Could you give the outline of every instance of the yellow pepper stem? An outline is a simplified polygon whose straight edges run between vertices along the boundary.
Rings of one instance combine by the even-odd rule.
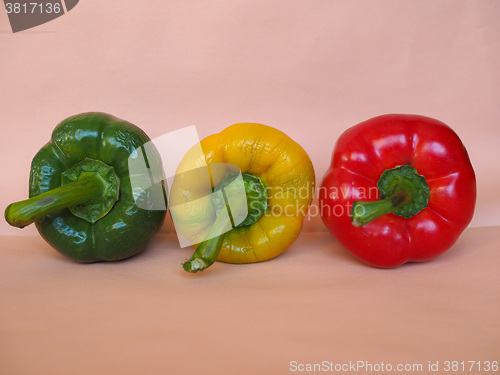
[[[223,229],[232,225],[230,215],[231,211],[229,207],[225,189],[234,178],[235,173],[228,173],[215,190],[221,190],[224,197],[225,205],[224,209],[219,211],[220,212],[207,235],[207,239],[200,244],[191,258],[182,265],[187,272],[195,273],[204,270],[214,263],[221,249],[225,234]],[[247,213],[247,217],[236,227],[248,226],[253,224],[258,221],[268,208],[267,199],[267,186],[260,178],[244,173],[242,175],[246,195]]]
[[[202,242],[189,260],[182,264],[185,271],[192,273],[202,271],[212,265],[215,261],[221,249],[225,233],[218,236],[213,236],[214,233],[220,233],[221,229],[225,228],[230,220],[228,215],[221,214],[217,218],[208,234],[208,240]]]

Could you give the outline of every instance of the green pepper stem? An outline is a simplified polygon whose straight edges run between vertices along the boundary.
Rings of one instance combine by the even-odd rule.
[[[5,214],[5,218],[10,225],[17,227],[22,228],[32,223],[47,214],[62,209],[85,203],[100,197],[103,193],[104,187],[102,180],[90,174],[83,176],[77,181],[62,186],[26,200],[10,204],[6,209]]]
[[[366,202],[362,201],[355,201],[352,207],[351,216],[352,224],[357,227],[363,226],[381,216],[392,213],[409,201],[409,195],[402,193],[388,198],[376,201],[370,201]]]
[[[202,242],[189,260],[182,264],[185,271],[192,273],[202,271],[212,265],[215,261],[221,249],[225,234],[216,235],[214,234],[222,232],[227,225],[231,225],[230,216],[221,211],[207,235],[208,239]]]

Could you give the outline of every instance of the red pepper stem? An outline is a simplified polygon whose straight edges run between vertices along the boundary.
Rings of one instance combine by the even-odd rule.
[[[82,204],[93,200],[99,197],[103,194],[104,186],[101,179],[89,174],[81,177],[78,181],[70,183],[36,196],[26,200],[10,204],[6,209],[5,214],[5,218],[10,225],[17,227],[22,228],[34,222],[43,216],[58,210]]]
[[[428,185],[424,176],[418,174],[417,170],[409,165],[402,165],[394,168],[385,170],[382,174],[377,183],[381,196],[380,200],[367,202],[357,201],[352,205],[351,218],[352,224],[357,227],[365,225],[381,216],[392,213],[405,218],[409,218],[417,214],[422,210],[426,208],[429,200],[430,190]]]
[[[382,200],[365,202],[359,201],[354,202],[351,213],[352,224],[357,227],[363,226],[376,219],[377,218],[387,214],[392,213],[408,202],[410,199],[410,195],[406,193],[402,192],[391,197]]]

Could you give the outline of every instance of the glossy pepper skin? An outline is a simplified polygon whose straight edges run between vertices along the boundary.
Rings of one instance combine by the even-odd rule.
[[[28,213],[36,205],[42,205],[63,195],[70,201],[74,203],[80,193],[88,187],[94,176],[93,170],[105,168],[105,176],[113,179],[116,183],[115,190],[110,193],[110,187],[106,185],[104,191],[97,191],[96,196],[91,198],[91,203],[96,203],[99,207],[92,206],[92,210],[85,215],[92,217],[86,219],[74,215],[82,206],[70,206],[47,213],[40,217],[34,216],[37,229],[44,239],[59,252],[79,262],[113,261],[127,258],[141,252],[151,238],[161,227],[165,214],[165,210],[152,208],[147,210],[137,207],[133,194],[140,200],[146,201],[150,198],[147,190],[132,190],[129,173],[128,157],[150,139],[144,132],[133,124],[104,113],[84,113],[66,119],[59,124],[52,133],[51,140],[39,150],[32,161],[29,188],[29,195],[34,201],[41,194],[46,193],[52,195],[33,204],[28,201],[11,204],[6,211],[6,217],[10,224],[22,227],[30,223],[33,218],[22,221],[21,217],[26,216],[18,206],[25,204]],[[85,164],[91,170],[90,182],[84,181],[72,191],[58,191],[64,180],[73,177],[76,169]],[[102,208],[103,203],[99,199],[106,194],[111,194],[112,200],[106,208]],[[161,163],[160,155],[156,159],[149,157],[149,163]],[[95,214],[94,209],[101,210],[100,215]],[[84,195],[93,193],[86,191]]]
[[[264,214],[254,223],[235,228],[225,234],[221,242],[217,260],[230,263],[250,263],[264,261],[280,255],[295,241],[301,230],[303,221],[313,197],[315,178],[313,166],[309,157],[302,147],[282,132],[272,127],[254,123],[240,123],[228,127],[220,133],[209,136],[201,141],[202,155],[191,160],[187,155],[180,165],[171,191],[170,210],[175,210],[175,203],[205,196],[211,192],[211,185],[200,187],[200,184],[181,178],[183,171],[188,171],[206,164],[219,163],[229,163],[237,166],[242,173],[258,180],[266,187],[267,197],[267,208]],[[196,211],[177,215],[200,224],[194,227],[196,233],[205,233],[213,223],[211,202],[207,200],[206,205],[200,205]],[[227,171],[212,168],[211,177],[215,187],[220,184]],[[199,270],[188,269],[184,264],[186,271],[195,272]],[[209,220],[201,220],[201,215]],[[200,250],[198,243],[195,247]]]
[[[370,265],[385,268],[395,267],[407,262],[419,262],[431,260],[444,252],[454,244],[473,217],[476,198],[476,184],[475,175],[465,148],[457,135],[450,127],[435,119],[416,115],[389,114],[376,117],[361,123],[344,132],[335,145],[330,166],[323,179],[319,194],[319,201],[323,221],[332,234],[353,256]],[[392,190],[383,195],[379,190],[383,172],[395,169],[398,175],[401,165],[423,185],[422,193],[407,194],[406,182],[399,182],[398,177],[393,181]],[[403,208],[409,202],[421,199],[422,204],[416,211],[407,213],[405,217],[388,212]],[[370,218],[365,217],[372,207],[378,213]],[[380,201],[374,205],[363,202]]]

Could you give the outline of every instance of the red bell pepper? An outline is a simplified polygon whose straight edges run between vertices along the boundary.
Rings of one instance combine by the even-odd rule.
[[[470,222],[474,212],[476,197],[476,186],[475,175],[466,150],[458,136],[450,127],[435,119],[414,115],[391,114],[376,117],[361,123],[345,131],[338,140],[333,151],[331,166],[324,176],[319,193],[320,208],[323,221],[334,236],[348,251],[361,261],[373,266],[387,268],[395,267],[407,262],[419,262],[433,259],[451,247]]]

